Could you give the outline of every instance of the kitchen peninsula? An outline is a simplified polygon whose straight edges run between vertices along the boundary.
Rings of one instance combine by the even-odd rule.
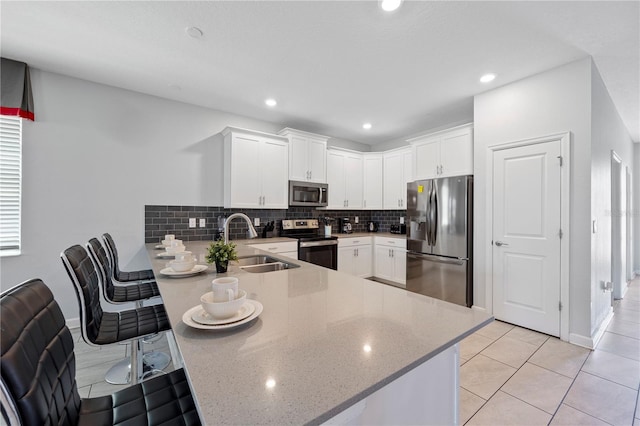
[[[200,296],[211,289],[211,282],[216,276],[213,266],[204,273],[186,278],[168,278],[159,273],[168,260],[158,258],[154,243],[146,246],[203,423],[208,424],[317,424],[325,422],[344,424],[372,423],[381,424],[456,424],[458,408],[458,341],[491,322],[493,318],[480,312],[300,261],[282,258],[301,266],[293,269],[262,273],[248,273],[232,263],[227,274],[238,278],[240,287],[265,307],[259,317],[250,323],[225,332],[191,328],[182,321],[183,313],[200,303]],[[202,264],[208,242],[185,242]],[[238,242],[238,253],[240,257],[266,253]]]

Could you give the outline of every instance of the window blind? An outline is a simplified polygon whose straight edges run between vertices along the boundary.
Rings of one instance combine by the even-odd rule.
[[[21,194],[21,154],[22,120],[18,117],[1,115],[0,120],[0,254],[19,253],[20,248]]]

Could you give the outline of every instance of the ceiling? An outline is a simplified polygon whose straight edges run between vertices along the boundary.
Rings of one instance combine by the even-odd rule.
[[[396,12],[382,12],[376,0],[364,1],[238,1],[232,2],[194,1],[74,2],[60,1],[1,1],[1,56],[23,61],[35,68],[268,121],[329,136],[369,144],[387,142],[451,123],[473,120],[473,95],[563,64],[591,55],[633,140],[640,141],[640,1],[469,2],[405,1]],[[497,78],[489,84],[481,84],[478,77],[487,72],[497,73]],[[185,29],[194,26],[202,30],[202,38],[190,38]],[[268,96],[276,99],[279,105],[271,109],[263,103]],[[373,123],[370,131],[362,128],[364,122]]]

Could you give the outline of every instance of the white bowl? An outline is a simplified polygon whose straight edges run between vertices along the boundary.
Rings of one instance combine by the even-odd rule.
[[[201,304],[204,310],[215,319],[223,319],[232,317],[238,312],[245,302],[247,293],[243,290],[239,290],[237,299],[225,302],[213,302],[213,292],[205,293],[201,298]]]
[[[186,261],[178,261],[174,260],[169,262],[169,265],[174,271],[179,272],[184,272],[189,271],[193,269],[196,263],[194,260]]]
[[[167,253],[167,254],[174,255],[177,253],[185,251],[185,246],[183,245],[178,245],[180,246],[170,247],[166,247],[165,249]]]

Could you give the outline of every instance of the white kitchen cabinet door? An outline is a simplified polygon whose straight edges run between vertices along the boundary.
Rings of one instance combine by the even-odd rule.
[[[364,278],[368,278],[372,276],[373,259],[372,250],[373,252],[372,245],[365,245],[361,246],[356,246],[356,255],[354,265],[354,275]]]
[[[379,210],[383,208],[383,158],[382,154],[363,154],[363,208],[366,210]]]
[[[263,197],[261,208],[275,208],[288,209],[288,175],[287,171],[288,153],[288,148],[286,143],[266,140],[260,146],[261,191]]]
[[[239,208],[253,208],[259,205],[261,195],[260,176],[260,148],[261,142],[260,138],[242,135],[233,135],[228,149],[230,149],[230,160],[225,163],[230,166],[230,188],[225,189],[225,207],[227,205]]]
[[[310,181],[314,182],[325,183],[327,182],[326,175],[326,140],[320,141],[309,138],[307,147],[308,151],[308,161]]]
[[[392,281],[406,286],[406,250],[394,249],[392,251],[393,265],[394,263],[393,272],[393,276]]]
[[[414,149],[414,180],[464,175],[473,175],[473,130],[471,125],[465,125],[456,128],[430,135],[423,136],[409,140]]]
[[[401,209],[401,201],[403,197],[401,189],[404,184],[404,175],[402,170],[403,162],[402,154],[398,152],[394,152],[390,153],[385,153],[383,157],[383,175],[384,179],[383,190],[383,197],[384,199],[383,208],[396,210]]]
[[[345,155],[344,168],[345,183],[346,209],[361,209],[363,201],[363,160],[361,155],[348,154]]]
[[[289,171],[289,179],[299,181],[308,181],[308,146],[306,138],[294,135],[289,135],[289,148],[290,152]]]
[[[440,140],[436,138],[415,145],[415,154],[414,169],[416,180],[423,179],[429,179],[437,177],[440,163]]]
[[[402,158],[403,164],[402,168],[403,174],[403,179],[400,191],[401,199],[401,208],[406,210],[407,206],[407,183],[414,181],[413,174],[413,151],[410,147],[402,152]]]
[[[327,155],[327,172],[328,194],[328,204],[327,208],[332,209],[344,209],[346,204],[345,185],[345,179],[344,156],[340,152],[328,150]]]
[[[375,250],[374,273],[375,277],[392,281],[394,277],[394,264],[391,255],[392,248],[376,245]]]
[[[472,130],[469,128],[443,135],[442,141],[440,146],[441,172],[441,177],[451,176],[468,175],[473,174],[473,147]]]
[[[228,127],[221,132],[224,138],[224,208],[269,208],[286,209],[288,205],[288,142],[286,138],[257,131]]]
[[[289,138],[289,179],[298,181],[327,183],[326,176],[326,155],[327,137],[290,128],[284,128],[277,134]]]

